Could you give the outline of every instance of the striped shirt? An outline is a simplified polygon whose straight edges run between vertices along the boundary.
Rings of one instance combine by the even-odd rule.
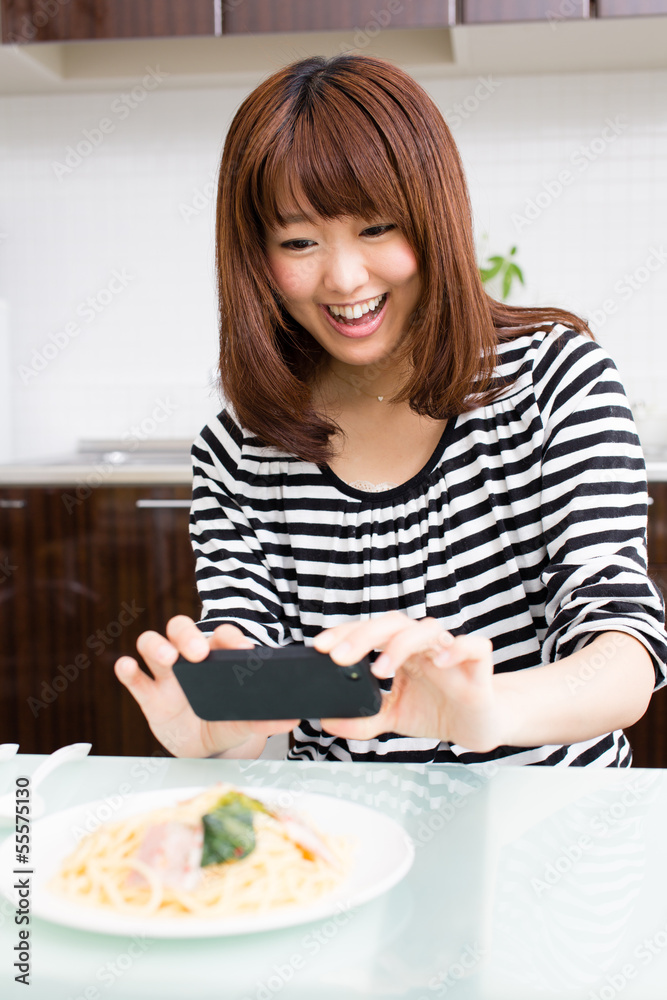
[[[621,631],[636,637],[652,655],[658,687],[665,683],[667,648],[662,597],[646,575],[646,477],[644,460],[627,401],[613,362],[598,344],[579,334],[559,328],[525,335],[500,345],[495,375],[506,387],[493,402],[449,420],[429,463],[407,482],[373,494],[344,483],[327,465],[319,466],[262,443],[239,424],[230,405],[206,426],[192,448],[194,478],[191,526],[204,633],[230,621],[260,645],[309,644],[325,628],[398,610],[411,618],[436,617],[452,634],[477,633],[492,639],[495,672],[528,669],[573,653],[602,631]],[[345,740],[325,733],[318,720],[301,720],[290,758],[474,763],[490,759],[513,764],[630,765],[632,752],[622,730],[569,746],[501,747],[482,755],[455,744],[388,733],[368,741]]]

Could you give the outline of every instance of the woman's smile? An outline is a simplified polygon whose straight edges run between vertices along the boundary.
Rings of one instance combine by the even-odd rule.
[[[332,357],[346,364],[366,364],[389,355],[405,334],[421,293],[421,283],[416,256],[396,224],[383,219],[375,220],[349,216],[333,219],[324,219],[314,215],[306,216],[294,206],[285,226],[267,229],[267,251],[271,270],[285,307],[292,317],[311,334]]]
[[[337,305],[323,305],[322,309],[328,321],[336,331],[346,337],[359,338],[368,336],[377,330],[384,318],[389,297],[389,293],[385,293],[353,304]]]

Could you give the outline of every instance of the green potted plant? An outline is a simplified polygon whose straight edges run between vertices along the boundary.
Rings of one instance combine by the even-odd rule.
[[[516,281],[525,284],[523,272],[514,259],[518,247],[512,246],[507,255],[489,255],[485,264],[479,267],[481,278],[486,290],[494,297],[503,301],[507,300]]]

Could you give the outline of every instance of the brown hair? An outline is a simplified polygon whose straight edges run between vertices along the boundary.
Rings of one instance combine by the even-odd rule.
[[[491,400],[500,390],[492,382],[497,342],[562,323],[590,335],[587,325],[575,315],[560,309],[510,307],[491,298],[484,290],[477,265],[468,192],[458,151],[448,128],[434,102],[412,78],[389,62],[368,56],[342,55],[327,60],[317,56],[289,65],[268,78],[243,101],[230,126],[223,153],[218,184],[216,252],[220,314],[220,384],[242,424],[266,444],[319,464],[331,458],[330,436],[339,429],[316,413],[311,404],[311,383],[327,353],[285,310],[266,260],[264,227],[284,224],[279,199],[285,188],[296,205],[304,196],[309,204],[298,207],[327,219],[349,216],[390,218],[404,234],[418,261],[422,293],[405,335],[393,358],[400,364],[409,360],[412,374],[393,401],[408,401],[415,412],[442,420]]]

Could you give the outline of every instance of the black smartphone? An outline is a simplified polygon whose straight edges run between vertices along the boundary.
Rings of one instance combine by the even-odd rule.
[[[205,660],[195,663],[180,657],[174,665],[174,672],[195,714],[205,721],[224,721],[358,717],[376,714],[380,710],[382,698],[378,681],[371,672],[368,656],[351,666],[339,666],[327,655],[304,645],[292,644],[284,647],[257,646],[253,649],[213,650]]]

